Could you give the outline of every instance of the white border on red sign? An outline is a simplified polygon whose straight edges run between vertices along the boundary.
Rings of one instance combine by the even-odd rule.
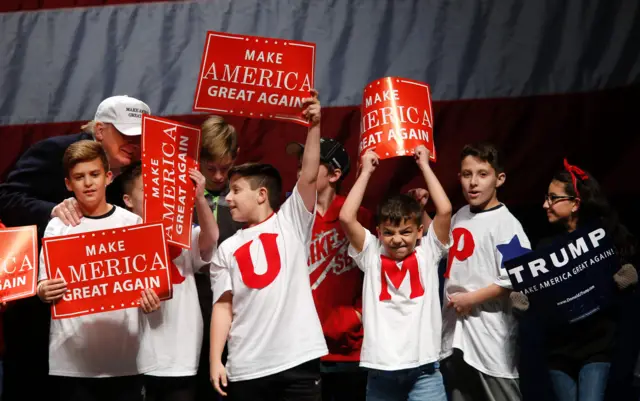
[[[199,159],[201,135],[201,129],[188,125],[184,125],[173,121],[144,114],[142,123],[143,125],[142,130],[144,133],[144,123],[149,120],[166,124],[172,124],[173,126],[196,131],[197,133],[196,159],[196,163],[199,163]],[[191,240],[192,236],[191,233],[188,237],[188,242],[185,244],[172,240],[168,240],[167,242],[175,245],[186,246],[188,250],[192,247]],[[147,200],[145,195],[142,220],[146,221],[146,215],[147,209],[146,204]],[[145,157],[145,137],[143,134],[142,139],[142,157]],[[193,227],[193,210],[189,215],[189,222],[188,227]]]
[[[46,241],[43,241],[43,247],[44,257],[46,260],[46,266],[48,278],[51,278],[52,276],[47,245],[51,242],[55,242],[83,238],[90,233],[94,238],[98,231],[93,231],[67,237],[59,238],[52,237],[51,239],[45,238]],[[164,230],[162,223],[152,223],[141,225],[129,226],[125,228],[120,228],[112,229],[112,234],[116,234],[118,230],[122,232],[151,228],[159,226],[162,235],[163,243],[165,243]],[[57,314],[56,303],[52,304],[52,318],[56,319],[66,317],[73,317],[79,315],[96,312],[94,309],[64,314]],[[169,286],[169,296],[159,299],[164,300],[173,298],[169,264],[171,261],[168,257],[166,247],[165,245],[164,251],[165,260],[167,260],[166,273]],[[102,230],[102,235],[106,235],[108,230]],[[111,305],[111,310],[116,310],[115,305]],[[107,311],[103,305],[100,310],[107,312]],[[137,305],[132,301],[131,306]],[[121,304],[121,308],[124,308],[124,304]]]
[[[35,226],[25,226],[23,227],[11,227],[0,230],[2,232],[14,232],[31,231],[32,235],[32,245],[33,247],[32,260],[34,271],[35,276],[32,281],[32,286],[30,290],[9,296],[3,299],[3,302],[5,302],[17,299],[34,295],[36,292],[38,273],[39,261],[37,258],[37,231]]]
[[[194,103],[193,111],[210,111],[226,113],[233,113],[233,110],[220,109],[197,106],[199,98],[202,82],[200,78],[204,72],[206,62],[210,45],[211,37],[219,37],[229,39],[248,41],[251,39],[246,36],[234,36],[210,32],[209,31],[207,38],[207,43],[198,78],[198,86]],[[287,45],[311,48],[312,54],[311,82],[315,83],[314,79],[315,61],[315,48],[314,46],[302,43],[297,43],[286,40],[282,40],[283,44]],[[280,120],[299,121],[297,122],[308,123],[308,121],[299,117],[293,117],[288,115],[270,114],[269,118]],[[253,117],[255,113],[249,113],[246,117]],[[270,40],[268,39],[264,38],[266,44]],[[262,38],[257,38],[254,40],[258,41]],[[274,39],[276,45],[279,41]],[[264,115],[260,113],[260,117],[264,117]],[[244,114],[241,110],[240,114]]]

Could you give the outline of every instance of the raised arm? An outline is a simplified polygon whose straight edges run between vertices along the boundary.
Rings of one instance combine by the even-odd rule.
[[[341,209],[339,217],[342,226],[351,245],[358,253],[362,251],[365,240],[365,229],[357,218],[358,211],[362,202],[365,191],[369,181],[379,162],[377,154],[373,150],[369,150],[362,156],[362,169],[360,174],[350,191]]]
[[[297,184],[298,191],[307,209],[311,212],[315,211],[317,185],[316,184],[320,161],[320,141],[321,131],[320,127],[321,113],[321,108],[317,91],[313,90],[311,92],[312,97],[303,100],[304,109],[303,114],[309,120],[311,124],[307,135],[302,158],[300,175]]]
[[[214,250],[217,244],[219,237],[219,227],[204,195],[205,187],[205,178],[198,169],[190,169],[189,173],[196,186],[195,203],[195,207],[201,229],[198,240],[198,245],[202,261],[210,261]]]
[[[452,206],[442,186],[429,165],[429,151],[425,146],[421,145],[415,149],[415,158],[425,180],[429,194],[436,208],[436,213],[432,223],[432,226],[439,241],[444,244],[448,244],[449,242],[452,210]]]

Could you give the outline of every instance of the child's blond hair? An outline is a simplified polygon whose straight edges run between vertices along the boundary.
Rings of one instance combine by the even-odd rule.
[[[235,128],[219,116],[210,116],[202,125],[201,156],[204,160],[216,161],[221,160],[228,156],[233,160],[237,155],[238,147],[237,134]]]

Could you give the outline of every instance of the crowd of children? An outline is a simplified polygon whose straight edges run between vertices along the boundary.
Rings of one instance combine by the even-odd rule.
[[[213,400],[220,396],[232,400],[358,400],[511,401],[531,398],[520,388],[538,387],[541,400],[603,400],[616,351],[617,312],[613,307],[554,332],[527,314],[526,295],[514,293],[503,263],[516,250],[532,248],[522,226],[496,195],[507,178],[498,151],[490,144],[466,145],[461,152],[459,178],[467,204],[453,215],[451,202],[430,166],[428,150],[422,145],[414,149],[414,159],[427,187],[390,196],[380,204],[375,217],[360,205],[380,160],[372,149],[363,154],[357,179],[346,197],[338,194],[340,184],[351,169],[350,155],[338,141],[321,137],[321,108],[315,90],[303,103],[303,114],[311,123],[304,143],[290,143],[286,152],[296,156],[299,164],[297,184],[283,203],[281,174],[271,165],[258,163],[234,164],[239,151],[236,130],[216,115],[203,123],[201,168],[188,171],[195,188],[195,208],[191,250],[169,247],[173,298],[162,302],[151,288],[140,292],[139,307],[50,321],[48,340],[48,398],[70,400]],[[139,148],[140,116],[122,121],[121,109],[134,100],[117,97],[105,100],[85,134],[65,146],[62,158],[63,183],[74,199],[57,199],[44,212],[44,238],[141,224],[144,191]],[[569,233],[584,223],[599,219],[611,236],[625,266],[616,276],[621,295],[633,288],[635,242],[608,205],[593,176],[567,163],[551,182],[544,204],[549,220]],[[65,280],[47,277],[45,261],[41,256],[36,294],[45,304],[60,301],[67,289]],[[523,359],[544,379],[519,378]],[[18,187],[19,173],[0,186],[0,198]],[[118,185],[118,200],[108,196],[106,188]],[[442,259],[446,261],[443,286],[437,269]],[[425,210],[429,200],[435,208],[433,219]],[[518,334],[519,323],[534,330]],[[638,349],[628,350],[635,359]]]

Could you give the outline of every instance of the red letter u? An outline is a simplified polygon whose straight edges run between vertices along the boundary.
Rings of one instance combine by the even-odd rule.
[[[244,284],[249,288],[258,289],[264,288],[273,282],[278,275],[281,269],[281,261],[276,241],[277,234],[267,233],[259,234],[259,239],[261,242],[265,253],[267,264],[267,270],[262,274],[256,274],[250,252],[250,247],[253,241],[251,241],[238,248],[234,254],[237,261]]]

